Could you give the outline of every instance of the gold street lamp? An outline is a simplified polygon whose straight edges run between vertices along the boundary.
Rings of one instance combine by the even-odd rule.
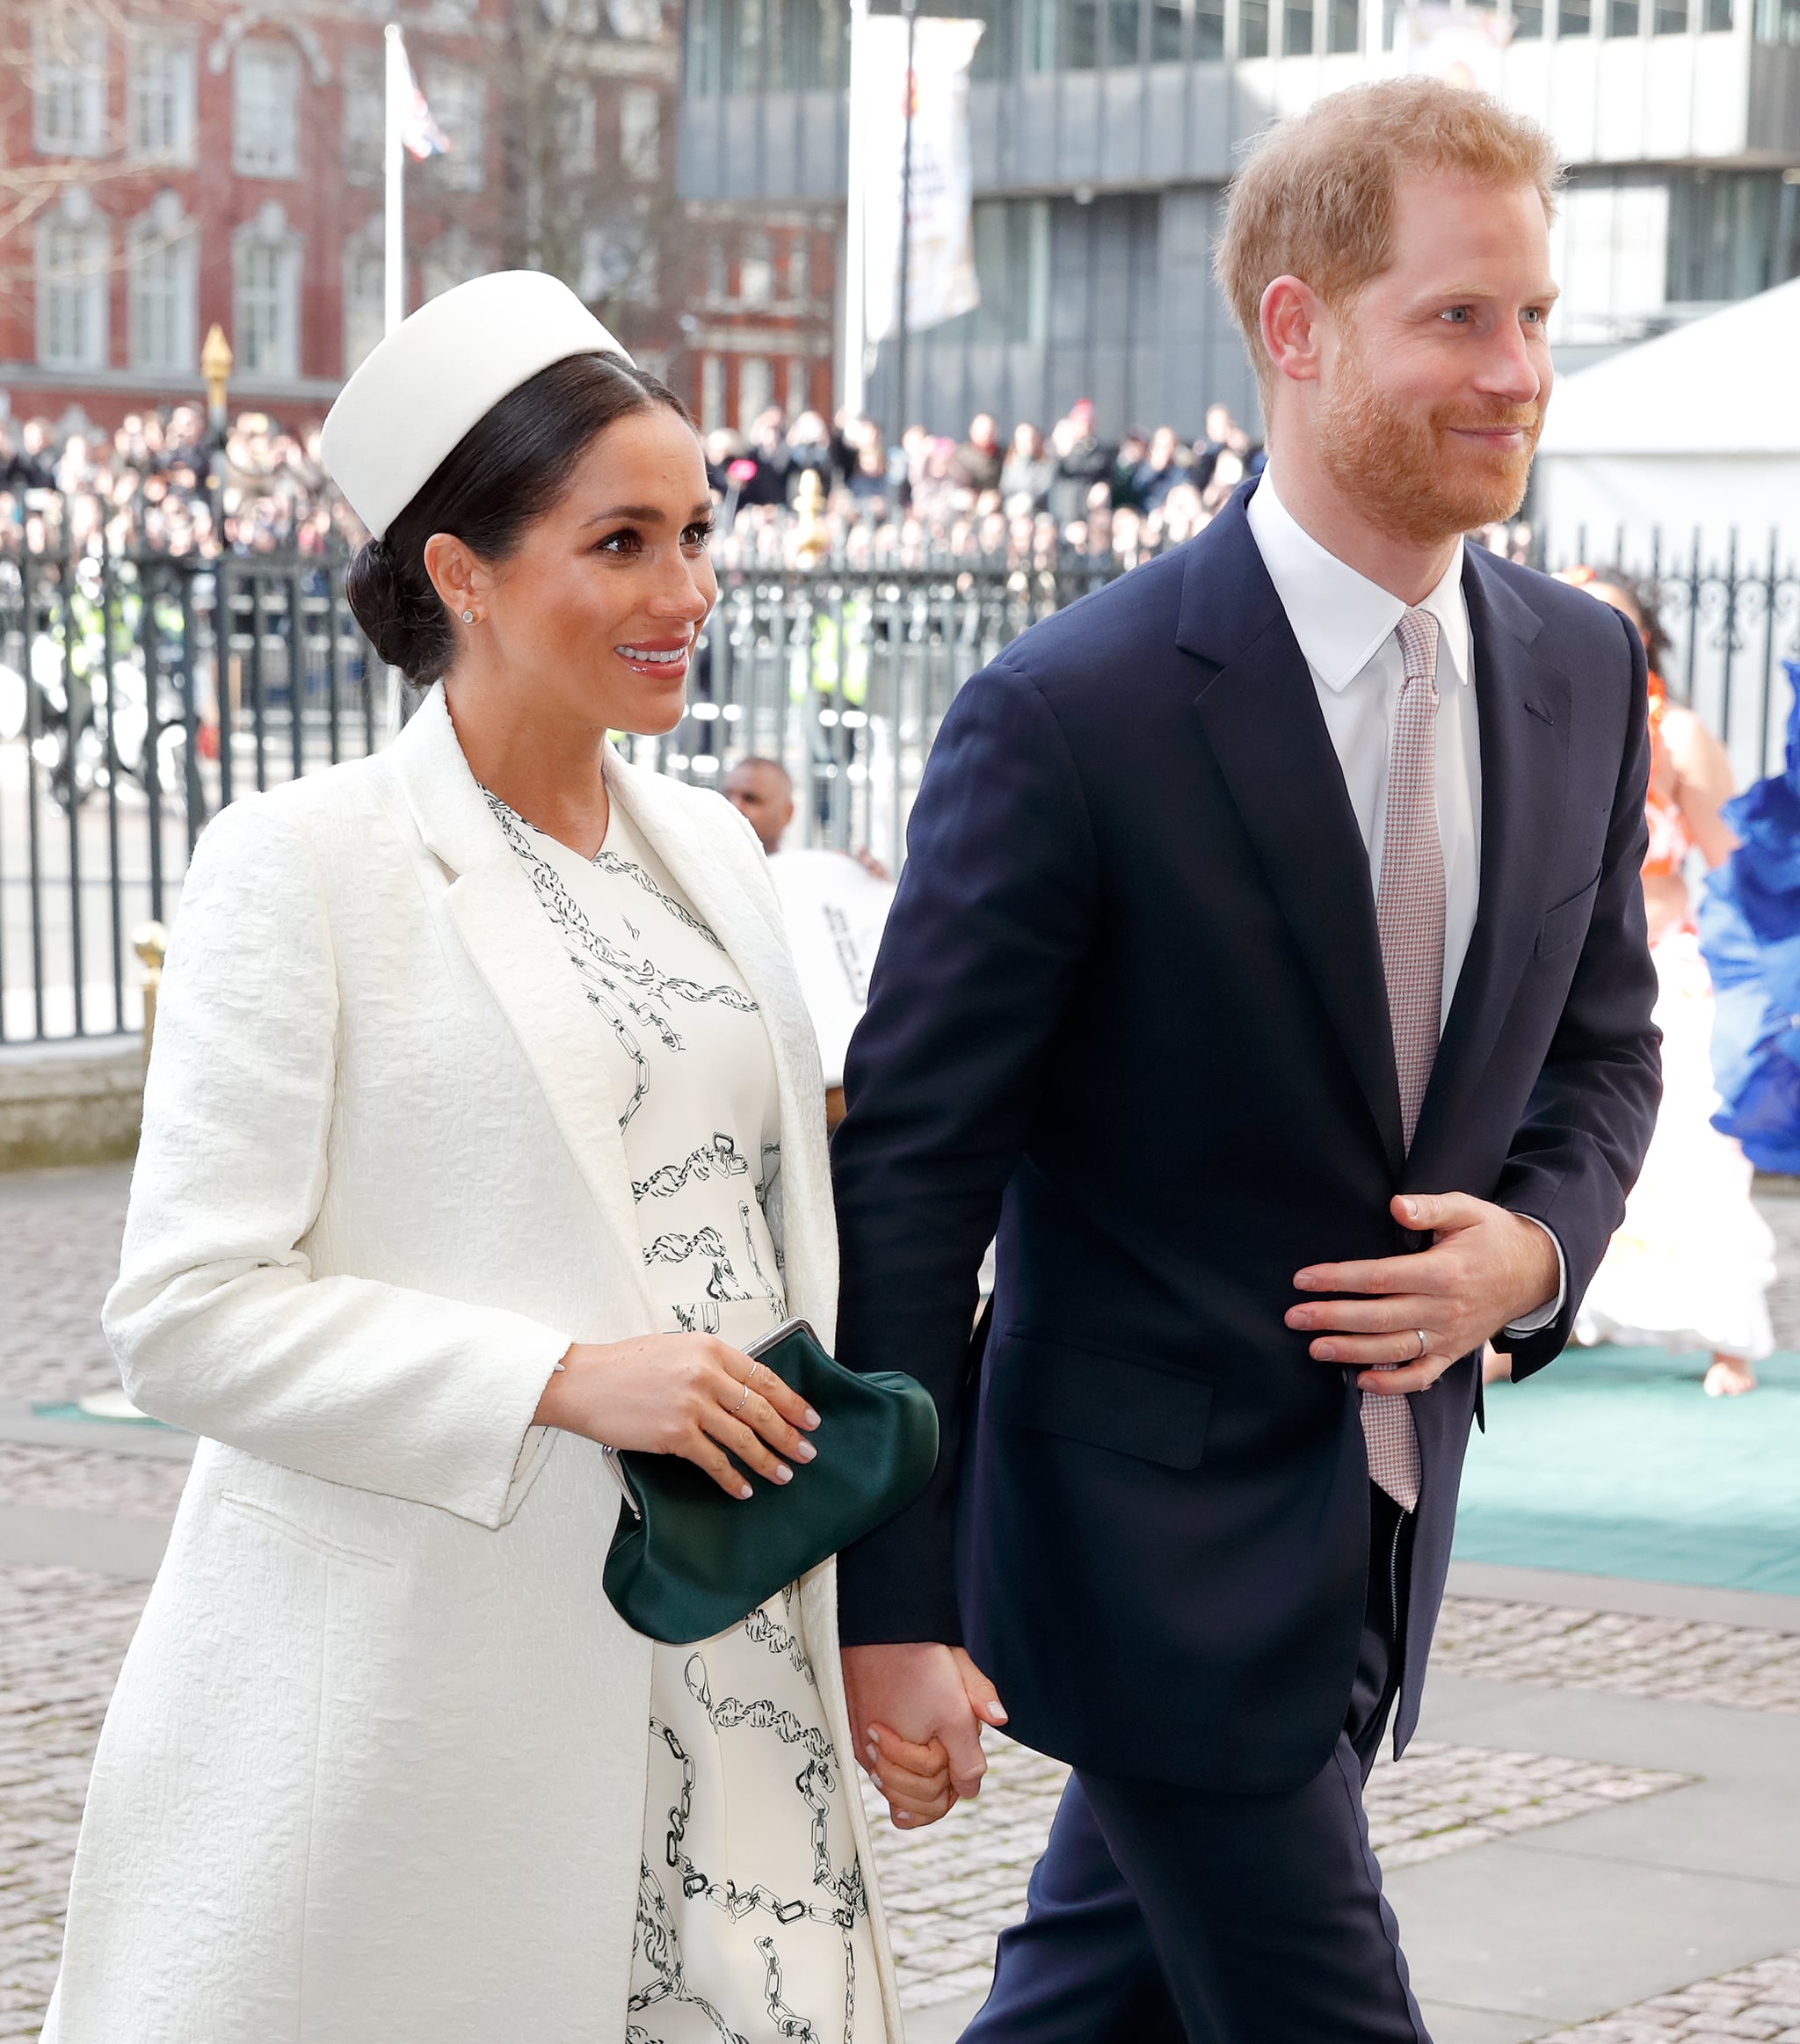
[[[234,361],[233,351],[221,327],[215,323],[209,330],[201,352],[200,365],[207,396],[209,425],[214,433],[222,440],[226,421],[227,389]]]

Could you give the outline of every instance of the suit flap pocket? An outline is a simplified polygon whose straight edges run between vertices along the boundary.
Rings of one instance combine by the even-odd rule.
[[[1107,1352],[1071,1345],[1008,1329],[989,1363],[985,1410],[992,1417],[1014,1426],[1042,1430],[1178,1469],[1193,1469],[1202,1457],[1213,1387],[1209,1382],[1190,1372]]]
[[[1535,956],[1541,959],[1557,952],[1586,935],[1600,878],[1598,875],[1578,893],[1549,911],[1543,919],[1535,948]]]

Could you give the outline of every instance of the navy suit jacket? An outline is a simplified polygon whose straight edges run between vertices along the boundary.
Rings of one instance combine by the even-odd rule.
[[[1588,596],[1470,547],[1462,579],[1473,630],[1483,783],[1479,911],[1410,1156],[1402,1125],[1368,860],[1308,670],[1248,528],[1243,491],[1201,535],[1032,628],[961,690],[943,724],[912,814],[906,864],[849,1059],[833,1163],[844,1265],[838,1351],[853,1368],[911,1371],[939,1403],[944,1451],[930,1492],[840,1559],[843,1641],[962,1641],[998,1685],[1019,1738],[1095,1771],[1258,1793],[1296,1787],[1323,1766],[1344,1723],[1362,1626],[1368,1545],[1368,1469],[1353,1373],[1316,1362],[1282,1321],[1301,1266],[1424,1247],[1389,1215],[1397,1190],[1465,1191],[1537,1218],[1555,1231],[1568,1261],[1567,1304],[1550,1328],[1515,1345],[1515,1378],[1552,1359],[1618,1220],[1652,1129],[1660,1078],[1640,887],[1648,756],[1644,651],[1624,620]],[[1472,1355],[1412,1400],[1423,1464],[1397,1742],[1410,1735],[1448,1558],[1461,1464],[1480,1387]],[[970,1349],[979,1262],[998,1226],[999,1273],[984,1356]]]

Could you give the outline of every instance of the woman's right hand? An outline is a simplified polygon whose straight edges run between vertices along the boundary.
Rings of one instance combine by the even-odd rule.
[[[574,1344],[562,1357],[563,1369],[549,1377],[533,1417],[534,1423],[562,1428],[614,1448],[679,1455],[697,1465],[731,1496],[747,1500],[753,1493],[737,1464],[776,1483],[791,1481],[794,1472],[786,1458],[805,1464],[817,1452],[806,1435],[819,1425],[819,1416],[772,1371],[712,1335],[679,1333],[641,1336],[612,1344]]]

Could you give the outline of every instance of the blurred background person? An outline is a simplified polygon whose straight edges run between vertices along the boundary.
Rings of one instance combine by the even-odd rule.
[[[1651,765],[1646,806],[1650,836],[1642,880],[1649,937],[1659,985],[1654,1019],[1662,1032],[1664,1091],[1656,1131],[1622,1222],[1586,1295],[1576,1324],[1577,1341],[1709,1352],[1704,1387],[1710,1396],[1739,1395],[1756,1386],[1755,1364],[1774,1349],[1767,1291],[1775,1277],[1774,1237],[1752,1202],[1753,1170],[1739,1146],[1710,1125],[1718,1101],[1709,1054],[1715,1007],[1710,978],[1699,944],[1685,868],[1695,852],[1710,869],[1723,863],[1738,841],[1719,813],[1733,789],[1732,770],[1724,749],[1692,709],[1671,699],[1659,670],[1667,651],[1649,592],[1617,570],[1576,568],[1560,577],[1622,612],[1639,630],[1648,655]]]

